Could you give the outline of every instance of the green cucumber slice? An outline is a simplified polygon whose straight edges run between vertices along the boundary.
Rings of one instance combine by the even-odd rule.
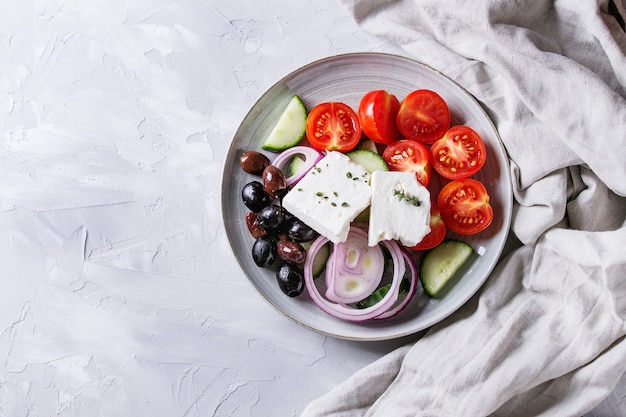
[[[281,115],[268,136],[262,145],[262,148],[269,151],[278,152],[282,151],[298,144],[305,136],[307,115],[306,107],[298,96],[294,95]]]
[[[369,139],[364,139],[359,142],[356,149],[364,149],[369,150],[373,152],[378,153],[376,145],[376,143]]]
[[[317,253],[312,265],[312,273],[315,278],[319,277],[324,271],[330,254],[330,250],[331,244],[328,242],[321,247]]]
[[[456,240],[446,240],[436,247],[427,252],[422,261],[420,268],[420,279],[426,293],[431,297],[436,298],[441,296],[448,289],[448,285],[453,283],[453,279],[466,262],[474,253],[474,249],[468,244],[464,242]]]
[[[369,173],[376,171],[388,171],[389,169],[386,163],[382,157],[377,153],[367,149],[357,149],[347,153],[347,156],[354,162],[359,164],[365,168]]]
[[[299,156],[295,155],[292,159],[289,165],[289,170],[288,168],[289,176],[293,176],[294,175],[302,170],[305,164],[305,160]]]
[[[331,243],[327,242],[321,246],[316,255],[312,265],[312,269],[313,277],[316,278],[320,276],[324,272],[326,264],[330,255]],[[302,242],[301,245],[308,251],[313,241],[309,241],[307,242]]]

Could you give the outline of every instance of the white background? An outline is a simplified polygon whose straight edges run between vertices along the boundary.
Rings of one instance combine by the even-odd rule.
[[[363,344],[327,337],[299,327],[269,306],[250,285],[233,258],[222,224],[220,189],[223,160],[239,122],[261,94],[284,75],[313,60],[339,53],[362,51],[404,52],[362,32],[335,0],[290,1],[197,0],[183,1],[133,0],[84,1],[56,0],[24,2],[2,1],[0,11],[0,416],[297,416],[308,402],[329,390],[362,367],[409,340]],[[608,417],[626,391],[623,387],[593,414]]]

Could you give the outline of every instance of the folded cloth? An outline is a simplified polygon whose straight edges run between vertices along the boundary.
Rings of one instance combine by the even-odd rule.
[[[580,417],[608,396],[626,369],[626,44],[624,4],[603,0],[474,0],[340,0],[364,30],[399,43],[408,54],[456,80],[478,99],[495,123],[510,157],[515,199],[512,232],[520,244],[502,258],[480,292],[454,314],[432,328],[422,339],[391,353],[363,369],[308,406],[302,417],[323,416],[537,416]]]

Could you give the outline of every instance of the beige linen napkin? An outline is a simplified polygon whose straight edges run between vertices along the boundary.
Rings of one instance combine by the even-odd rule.
[[[608,395],[626,369],[626,40],[623,4],[597,0],[482,0],[470,1],[448,0],[341,0],[364,30],[399,43],[414,58],[436,68],[461,84],[481,102],[500,132],[511,161],[515,202],[512,231],[521,244],[501,260],[481,291],[457,312],[430,330],[427,335],[414,344],[395,351],[362,370],[307,407],[302,416],[464,416],[537,416],[580,417]]]

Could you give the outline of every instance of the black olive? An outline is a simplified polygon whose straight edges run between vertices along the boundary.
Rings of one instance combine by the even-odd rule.
[[[305,286],[303,270],[299,266],[285,262],[276,272],[276,278],[280,289],[289,297],[295,297],[299,295],[303,292]]]
[[[286,211],[283,207],[275,205],[270,205],[263,208],[258,212],[257,219],[259,226],[264,229],[268,231],[277,231],[282,224],[285,220],[286,216]]]
[[[287,234],[290,239],[296,242],[304,242],[309,241],[317,237],[319,234],[299,219],[294,217],[291,221],[291,223],[288,229]]]
[[[245,185],[242,190],[242,198],[244,203],[251,211],[255,212],[259,212],[263,208],[267,206],[271,203],[271,198],[265,191],[262,183],[258,181],[252,181]]]
[[[275,241],[269,238],[265,237],[260,237],[254,242],[252,249],[252,256],[254,261],[257,266],[261,267],[268,266],[273,264],[277,257],[277,245]]]

